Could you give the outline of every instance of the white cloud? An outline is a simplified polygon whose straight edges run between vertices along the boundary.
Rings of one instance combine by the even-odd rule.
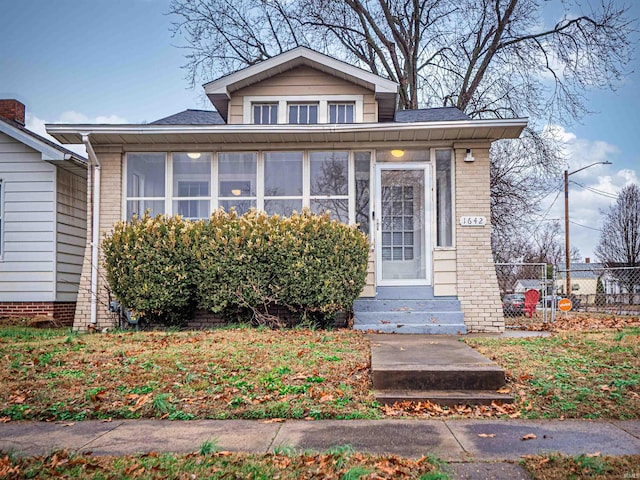
[[[599,240],[603,217],[602,213],[615,203],[615,197],[627,184],[638,183],[638,173],[634,170],[627,168],[615,170],[615,160],[612,165],[597,165],[576,173],[570,176],[569,193],[570,241],[572,247],[578,247],[583,257],[590,257],[595,261],[593,251]],[[601,140],[592,140],[581,138],[559,126],[555,125],[547,127],[562,144],[569,171],[574,171],[596,162],[613,161],[620,152],[618,147]],[[564,226],[564,206],[563,195],[560,193],[546,218],[560,218]],[[549,203],[555,198],[554,194],[547,199]],[[549,208],[548,203],[543,211]]]
[[[111,115],[101,115],[91,118],[82,113],[74,111],[65,111],[56,119],[52,121],[42,119],[30,113],[26,113],[26,128],[56,143],[60,143],[46,132],[45,124],[50,123],[77,124],[122,124],[127,123],[126,119],[113,114]],[[86,157],[86,150],[83,144],[77,145],[62,145],[66,148]]]

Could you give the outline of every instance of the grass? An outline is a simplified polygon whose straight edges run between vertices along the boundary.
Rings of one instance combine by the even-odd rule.
[[[166,418],[173,419],[216,418],[377,418],[380,413],[370,390],[368,341],[364,335],[349,331],[276,330],[241,328],[191,332],[119,332],[96,335],[70,334],[68,330],[42,330],[13,326],[0,329],[0,416],[10,419],[71,420],[118,418]]]
[[[601,479],[627,479],[640,478],[640,455],[620,456],[615,457],[594,455],[566,456],[557,454],[550,455],[527,456],[521,462],[522,466],[528,471],[533,480]]]
[[[638,418],[640,411],[640,329],[632,327],[619,330],[610,330],[594,332],[558,332],[551,336],[515,339],[467,338],[467,343],[508,370],[509,386],[522,407],[522,416],[526,418],[588,418],[623,419]]]
[[[445,479],[449,478],[425,457],[417,460],[393,456],[382,456],[362,454],[346,450],[319,452],[256,455],[226,452],[191,453],[186,455],[166,454],[155,454],[115,457],[98,457],[70,454],[66,451],[59,451],[47,456],[27,457],[17,457],[5,454],[0,455],[0,478],[73,478],[92,479],[115,478],[173,478],[180,479],[203,478],[237,478],[293,480],[303,478],[320,478],[329,480],[369,478],[388,479]]]

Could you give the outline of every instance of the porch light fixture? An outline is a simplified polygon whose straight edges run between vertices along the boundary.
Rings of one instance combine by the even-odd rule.
[[[464,157],[464,161],[467,162],[474,162],[475,160],[474,156],[473,158],[472,150],[469,148],[467,148],[466,151],[466,156]]]
[[[231,192],[234,196],[238,196],[241,195],[242,192],[241,189],[232,189]]]
[[[391,155],[396,158],[401,158],[404,156],[405,152],[404,150],[398,149],[394,149],[390,151]]]
[[[191,153],[187,153],[187,156],[192,159],[199,159],[201,155],[201,153],[195,152]]]

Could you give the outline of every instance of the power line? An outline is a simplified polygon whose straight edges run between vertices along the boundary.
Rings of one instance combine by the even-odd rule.
[[[585,228],[600,232],[602,232],[602,230],[598,228],[592,227],[575,222],[570,220],[569,223]]]
[[[588,186],[584,185],[572,180],[571,183],[572,183],[579,186],[584,189],[596,194],[609,198],[613,199],[617,199],[618,197],[617,195],[602,191]]]

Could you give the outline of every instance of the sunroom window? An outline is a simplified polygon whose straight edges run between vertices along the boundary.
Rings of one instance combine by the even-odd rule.
[[[178,214],[185,218],[191,219],[208,218],[210,213],[211,191],[210,187],[211,173],[211,155],[203,153],[178,153],[172,155],[173,161],[173,212]]]
[[[300,212],[302,208],[303,184],[303,152],[264,152],[264,209],[267,213],[289,216],[295,210]]]
[[[165,213],[165,173],[166,153],[129,153],[127,157],[127,187],[126,194],[127,218],[131,218],[135,214],[142,216],[147,209],[152,216]]]
[[[349,223],[349,160],[347,151],[328,151],[326,152],[310,152],[310,209],[315,213],[322,213],[330,209],[331,217],[345,223]]]
[[[219,201],[218,205],[228,211],[233,207],[240,216],[245,213],[251,208],[256,208],[257,188],[257,155],[253,152],[218,153],[218,172],[219,182],[218,189]]]
[[[449,247],[453,246],[453,227],[452,204],[452,162],[451,158],[452,154],[452,150],[436,150],[436,197],[437,229],[437,246],[442,247]]]

